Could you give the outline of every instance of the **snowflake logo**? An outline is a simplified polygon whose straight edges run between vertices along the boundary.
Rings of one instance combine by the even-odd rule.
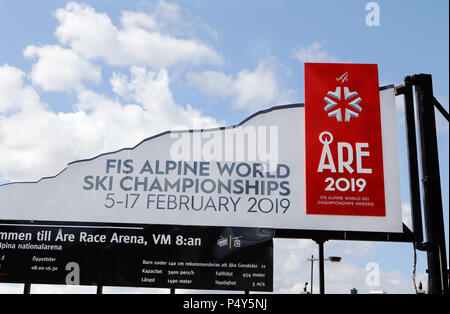
[[[351,92],[348,87],[343,87],[343,96],[341,87],[337,87],[335,91],[329,91],[326,95],[330,97],[324,97],[326,104],[324,109],[328,114],[329,117],[335,117],[338,122],[342,122],[344,117],[344,122],[349,122],[352,117],[356,118],[362,110],[360,104],[362,100],[359,96],[357,92]],[[339,108],[335,108],[337,105]]]

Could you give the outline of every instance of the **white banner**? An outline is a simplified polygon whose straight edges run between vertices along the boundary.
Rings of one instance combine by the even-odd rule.
[[[305,140],[304,109],[302,105],[281,106],[257,113],[238,126],[202,131],[187,131],[167,132],[145,140],[134,148],[103,154],[94,158],[70,163],[65,170],[54,177],[41,179],[38,183],[12,183],[0,186],[0,220],[24,220],[111,223],[160,224],[211,226],[262,227],[292,229],[401,232],[402,224],[394,88],[380,90],[386,215],[382,217],[342,215],[323,215],[307,214],[305,206]]]

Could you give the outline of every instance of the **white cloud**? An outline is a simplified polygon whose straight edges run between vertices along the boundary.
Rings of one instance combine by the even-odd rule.
[[[232,75],[226,75],[225,73],[217,71],[205,71],[201,73],[192,72],[185,75],[190,85],[206,93],[211,96],[216,95],[223,97],[233,96],[236,92],[234,87],[235,81]]]
[[[41,47],[30,45],[24,51],[24,56],[29,58],[36,57],[39,59],[33,66],[30,76],[33,83],[41,87],[46,91],[64,91],[82,88],[82,82],[86,80],[99,83],[101,79],[101,72],[100,68],[94,66],[82,58],[76,53],[69,49],[65,49],[56,45],[48,45]]]
[[[123,11],[122,14],[121,19],[120,19],[124,29],[136,28],[140,28],[148,30],[156,30],[158,26],[157,21],[151,16],[145,13],[141,12],[127,11]]]
[[[216,51],[194,39],[178,39],[167,33],[171,24],[180,22],[183,18],[180,7],[160,1],[151,14],[127,11],[121,14],[121,28],[117,28],[106,13],[99,13],[89,6],[71,2],[64,8],[56,10],[55,15],[60,22],[56,30],[56,36],[65,47],[57,45],[29,46],[24,50],[24,57],[38,58],[28,76],[34,85],[41,87],[45,91],[63,91],[74,90],[78,99],[71,112],[54,112],[41,99],[34,87],[25,83],[26,74],[21,70],[6,64],[0,67],[0,154],[2,158],[0,169],[2,180],[34,180],[57,173],[65,167],[68,162],[78,159],[91,157],[100,153],[134,145],[146,137],[177,127],[190,128],[201,120],[202,127],[218,126],[214,118],[203,116],[201,112],[193,108],[189,104],[181,105],[175,103],[170,87],[169,72],[163,66],[174,66],[184,62],[192,64],[209,63],[221,63],[222,57]],[[131,65],[129,77],[115,70],[110,80],[116,100],[86,88],[83,83],[87,81],[101,82],[101,71],[92,59],[101,59],[113,65]],[[154,67],[154,72],[135,64],[144,64]]]
[[[250,111],[270,106],[284,104],[292,102],[296,91],[289,89],[283,89],[281,81],[279,77],[279,72],[286,71],[283,66],[276,61],[275,58],[270,58],[259,63],[254,71],[245,69],[239,72],[235,77],[216,71],[207,71],[200,73],[191,72],[186,75],[186,79],[190,85],[210,95],[215,95],[226,98],[231,98],[235,109],[247,109]]]
[[[19,69],[4,63],[4,65],[0,67],[0,121],[1,119],[1,113],[5,114],[22,110],[32,111],[37,110],[45,106],[44,104],[40,102],[39,96],[33,88],[28,86],[24,86],[24,82],[23,80],[25,73]]]
[[[216,120],[205,116],[190,106],[183,107],[175,103],[170,90],[168,72],[164,70],[153,72],[141,67],[133,67],[131,71],[132,75],[130,79],[123,75],[116,75],[116,86],[120,86],[127,97],[135,102],[134,104],[125,104],[89,90],[78,90],[78,102],[74,105],[75,111],[67,113],[56,113],[41,105],[40,100],[31,87],[23,85],[21,78],[24,74],[12,67],[1,67],[0,72],[5,71],[12,73],[13,84],[6,80],[6,84],[16,86],[15,90],[10,90],[8,95],[13,99],[19,99],[27,94],[32,94],[30,106],[35,110],[26,110],[22,107],[7,115],[0,115],[0,153],[2,160],[0,171],[3,177],[11,181],[26,180],[35,180],[45,176],[54,175],[63,169],[69,161],[92,157],[101,153],[135,145],[142,139],[181,125],[188,127],[200,120],[204,127],[218,126]],[[0,81],[0,90],[4,90],[4,81]]]
[[[152,125],[158,126],[161,130],[168,125],[175,127],[192,128],[194,120],[205,128],[218,125],[215,119],[204,116],[197,110],[188,105],[184,108],[176,104],[173,98],[172,92],[169,87],[169,76],[167,70],[163,69],[156,72],[147,70],[146,68],[134,66],[130,68],[131,76],[130,78],[122,74],[114,73],[110,81],[114,91],[126,100],[130,100],[142,105],[145,111],[151,115]]]
[[[206,23],[197,16],[191,14],[186,10],[182,10],[178,4],[174,3],[169,3],[160,0],[155,4],[149,4],[151,15],[157,21],[160,32],[171,34],[174,36],[193,36],[194,34],[203,35],[207,35],[216,40],[220,37],[220,33],[213,29]]]
[[[96,12],[94,8],[76,3],[70,1],[65,8],[56,10],[55,15],[59,22],[56,32],[56,37],[62,44],[67,45],[73,50],[88,59],[101,59],[111,65],[121,66],[130,65],[145,65],[157,68],[163,68],[173,66],[181,63],[197,65],[206,63],[217,65],[223,62],[222,56],[211,47],[195,39],[179,39],[161,31],[162,26],[154,16],[144,13],[124,12],[121,18],[121,27],[116,27],[107,14]],[[160,14],[164,14],[163,19],[180,19],[175,15],[177,11],[167,4],[160,2],[159,8],[165,7]]]
[[[338,62],[336,58],[329,55],[323,49],[323,43],[319,42],[315,42],[310,45],[306,47],[301,47],[297,48],[294,52],[294,57],[298,60],[303,63],[310,62],[314,63],[315,62],[319,63],[322,62],[331,62],[329,63]]]
[[[142,67],[134,66],[130,68],[131,76],[130,80],[126,75],[114,72],[110,82],[114,91],[124,99],[138,101],[146,104],[149,110],[153,109],[157,110],[160,108],[154,108],[155,104],[166,108],[173,108],[175,105],[172,94],[169,88],[169,79],[167,70],[161,70],[158,72],[148,71]],[[150,100],[153,103],[149,103]]]
[[[154,12],[154,17],[162,27],[169,27],[171,28],[181,23],[183,19],[181,9],[178,4],[174,3],[168,3],[164,1],[160,1],[155,5]]]

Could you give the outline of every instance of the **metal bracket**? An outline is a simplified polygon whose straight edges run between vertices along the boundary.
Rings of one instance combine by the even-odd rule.
[[[417,250],[422,251],[429,252],[436,248],[436,245],[430,242],[423,242],[421,243],[415,243],[414,245]]]

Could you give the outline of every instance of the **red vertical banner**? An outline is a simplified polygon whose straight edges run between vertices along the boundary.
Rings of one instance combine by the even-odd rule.
[[[373,216],[386,216],[385,199],[379,89],[377,64],[329,64],[305,63],[305,127],[306,159],[306,214]]]

